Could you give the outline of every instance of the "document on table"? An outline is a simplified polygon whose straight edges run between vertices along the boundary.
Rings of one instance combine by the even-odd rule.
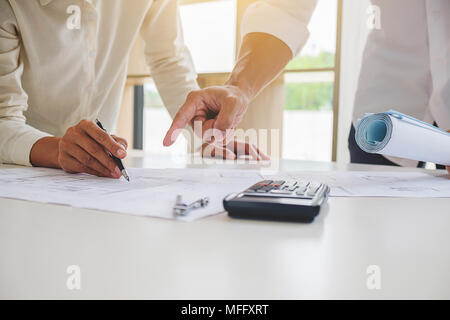
[[[210,215],[216,214],[224,211],[222,203],[223,198],[230,193],[242,191],[258,181],[265,179],[296,179],[323,182],[331,187],[330,196],[341,197],[450,197],[450,180],[448,175],[434,176],[419,172],[362,172],[358,171],[294,172],[262,176],[258,170],[210,169],[129,169],[131,182],[119,179],[100,178],[83,174],[67,174],[61,170],[41,168],[2,168],[0,172],[0,197],[6,197],[46,203],[52,203],[119,213],[191,221]],[[207,196],[210,200],[208,207],[193,210],[186,217],[175,217],[172,211],[177,194],[182,195],[184,203],[190,203]]]
[[[0,169],[0,197],[6,197],[48,203],[67,205],[75,207],[101,210],[126,214],[192,221],[206,216],[219,213],[224,211],[222,203],[223,198],[230,193],[240,191],[261,180],[262,176],[255,170],[240,170],[226,169],[222,170],[204,169],[128,169],[131,181],[127,182],[123,179],[100,178],[83,174],[67,174],[61,170],[41,168],[11,168],[9,169]],[[184,203],[190,203],[207,196],[210,201],[207,207],[193,210],[186,216],[177,218],[173,214],[172,209],[178,194],[182,195]]]
[[[331,187],[330,196],[335,197],[403,197],[414,198],[437,197],[445,198],[450,197],[450,176],[445,173],[435,176],[420,172],[408,172],[390,171],[386,172],[370,171],[329,171],[323,172],[316,171],[312,172],[294,172],[286,173],[276,176],[265,176],[266,179],[296,179],[323,182]]]

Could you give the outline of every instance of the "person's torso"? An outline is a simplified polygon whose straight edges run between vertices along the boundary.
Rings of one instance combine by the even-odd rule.
[[[365,49],[354,105],[354,121],[368,113],[384,112],[390,109],[394,109],[430,123],[436,122],[443,129],[450,129],[450,0],[375,0],[371,2],[380,8],[381,29],[373,29],[369,35]]]
[[[153,0],[133,0],[131,6],[130,1],[120,0],[10,0],[18,24],[21,40],[21,50],[20,57],[24,64],[22,79],[23,88],[28,95],[28,109],[25,113],[27,123],[39,129],[55,135],[62,135],[68,127],[77,123],[82,119],[92,119],[99,117],[111,130],[117,118],[121,101],[123,87],[126,77],[127,57],[144,18]]]

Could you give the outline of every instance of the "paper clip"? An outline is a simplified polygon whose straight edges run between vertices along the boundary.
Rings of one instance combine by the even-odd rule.
[[[191,211],[198,208],[202,208],[207,206],[209,202],[209,198],[207,197],[198,200],[190,204],[184,204],[182,201],[182,197],[181,195],[177,195],[176,199],[176,203],[174,207],[173,206],[173,211],[176,216],[184,216],[188,214]]]

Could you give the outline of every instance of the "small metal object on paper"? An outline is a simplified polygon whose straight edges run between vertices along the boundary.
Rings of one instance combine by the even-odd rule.
[[[202,208],[207,206],[209,202],[209,198],[207,197],[198,200],[190,204],[184,204],[182,201],[182,197],[181,195],[177,195],[176,199],[176,203],[174,207],[173,206],[173,211],[176,216],[184,216],[188,214],[189,212],[198,208]]]

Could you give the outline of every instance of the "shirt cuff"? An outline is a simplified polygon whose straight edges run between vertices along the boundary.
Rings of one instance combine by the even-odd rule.
[[[309,32],[307,28],[307,23],[298,19],[282,9],[272,6],[266,3],[257,2],[248,7],[242,20],[241,29],[241,40],[247,34],[256,32],[269,34],[275,36],[289,46],[294,57],[298,54],[309,36]]]
[[[47,137],[52,135],[35,129],[24,134],[19,137],[14,141],[14,145],[11,151],[10,158],[12,163],[19,165],[28,166],[32,166],[30,159],[30,153],[32,148],[37,141],[42,138]]]

